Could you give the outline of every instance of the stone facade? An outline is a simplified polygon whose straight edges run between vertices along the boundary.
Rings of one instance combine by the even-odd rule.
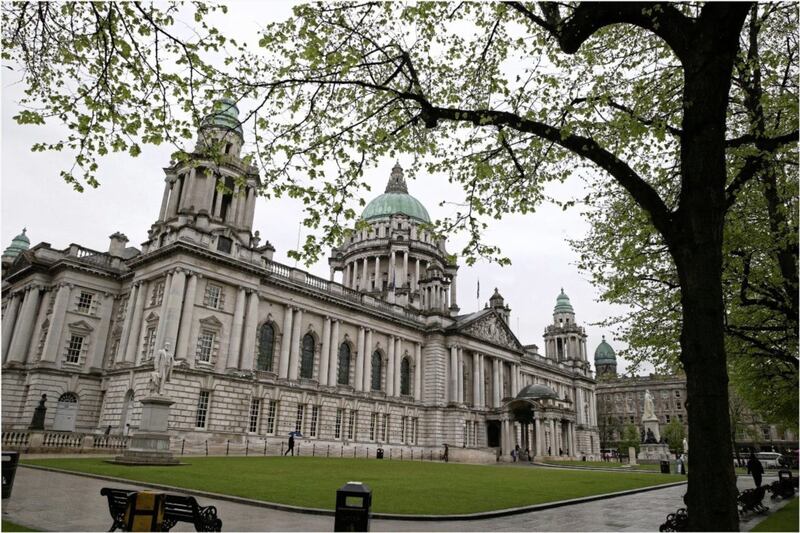
[[[573,323],[563,325],[563,309],[556,313],[544,339],[568,339],[570,349],[540,355],[535,346],[523,346],[508,326],[510,310],[497,290],[483,311],[459,315],[456,286],[457,266],[442,242],[426,232],[424,207],[409,201],[401,167],[395,167],[381,205],[369,210],[368,229],[355,231],[332,255],[330,280],[272,261],[274,248],[251,230],[259,175],[241,159],[242,130],[229,126],[236,108],[223,100],[219,120],[212,116],[202,123],[197,149],[186,161],[166,168],[164,195],[158,216],[140,250],[129,246],[121,233],[111,234],[108,252],[90,250],[75,244],[60,251],[43,242],[3,260],[3,430],[26,428],[41,395],[48,394],[46,428],[70,431],[126,433],[138,428],[154,352],[169,343],[177,363],[163,393],[173,400],[168,425],[175,438],[195,447],[209,440],[256,438],[278,443],[298,429],[306,440],[322,445],[358,443],[397,444],[433,451],[447,444],[476,451],[463,457],[508,457],[515,444],[534,443],[510,414],[509,403],[526,385],[543,384],[554,391],[555,399],[537,404],[537,417],[563,429],[564,439],[552,441],[568,457],[599,456],[594,380],[586,359],[585,332]],[[546,456],[546,449],[539,444],[531,452]],[[223,155],[206,156],[210,145]]]

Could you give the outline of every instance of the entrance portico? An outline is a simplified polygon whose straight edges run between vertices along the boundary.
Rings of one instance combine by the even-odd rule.
[[[566,459],[576,459],[575,418],[568,401],[559,399],[551,388],[543,384],[533,384],[527,386],[505,405],[505,412],[501,417],[509,431],[502,433],[501,447],[504,459],[518,443],[522,451],[527,450],[537,458],[550,457],[560,457]]]

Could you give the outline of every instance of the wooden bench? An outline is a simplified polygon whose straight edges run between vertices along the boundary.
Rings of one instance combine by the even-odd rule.
[[[167,493],[165,497],[165,505],[162,531],[169,531],[179,522],[193,523],[196,531],[221,531],[222,521],[217,516],[217,509],[213,506],[201,507],[194,497]],[[124,520],[130,496],[137,492],[124,489],[117,489],[105,487],[101,489],[101,495],[107,497],[110,512],[113,522],[110,531],[114,531],[118,528],[125,531],[126,525]]]

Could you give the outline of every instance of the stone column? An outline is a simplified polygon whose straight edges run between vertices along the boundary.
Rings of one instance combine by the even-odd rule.
[[[460,347],[458,347],[457,358],[457,401],[460,405],[464,403],[464,366],[463,349]]]
[[[279,377],[284,379],[288,378],[289,361],[290,357],[291,335],[293,316],[293,308],[287,304],[284,308],[284,316],[281,343],[279,365]]]
[[[40,289],[38,285],[27,286],[24,299],[22,305],[19,318],[15,326],[12,340],[11,341],[7,361],[12,362],[25,363],[33,331],[35,319],[38,310],[40,299]],[[63,323],[63,313],[62,315],[62,325]]]
[[[107,345],[108,333],[110,326],[113,308],[114,296],[109,293],[104,293],[102,302],[100,306],[100,320],[94,338],[93,354],[87,358],[88,366],[90,372],[95,373],[101,372],[103,368],[103,358]]]
[[[298,380],[300,353],[300,340],[303,314],[303,310],[298,307],[295,312],[293,323],[291,339],[289,365],[289,379],[294,380]]]
[[[144,281],[140,281],[138,290],[136,296],[136,302],[133,311],[133,315],[131,319],[130,329],[130,333],[128,337],[125,351],[124,362],[131,365],[135,364],[139,345],[143,312],[147,294],[148,284]]]
[[[194,360],[190,353],[190,339],[193,323],[194,310],[196,299],[197,284],[199,275],[193,272],[188,272],[187,275],[189,277],[180,322],[180,326],[174,356],[176,360]]]
[[[330,344],[331,345],[330,352],[330,361],[328,369],[328,384],[331,386],[337,386],[338,355],[339,351],[339,320],[333,318],[332,322],[332,326]]]
[[[512,363],[510,370],[511,370],[510,375],[510,381],[511,379],[510,388],[510,397],[514,397],[519,392],[518,387],[518,365]]]
[[[2,332],[2,352],[4,361],[7,359],[9,351],[9,346],[12,339],[12,333],[14,329],[20,302],[23,296],[18,293],[14,293],[9,298],[9,302],[4,315],[2,318],[3,325]]]
[[[331,318],[325,315],[323,325],[322,342],[320,358],[319,379],[320,386],[325,386],[329,384],[328,378],[331,349]]]
[[[58,357],[60,339],[71,294],[72,284],[60,284],[57,290],[50,323],[45,341],[41,358],[42,362],[55,362]],[[15,329],[14,337],[17,334]],[[19,319],[22,320],[22,314]]]
[[[450,303],[450,307],[457,307],[457,277],[454,273],[451,280]]]
[[[222,209],[221,211],[223,196],[224,196],[223,191],[217,190],[215,203],[213,207],[213,211],[212,215],[217,218],[221,218]],[[223,180],[221,176],[215,178],[214,183],[214,188],[216,189],[219,182]],[[213,192],[212,195],[213,198]]]
[[[169,178],[165,178],[165,184],[161,206],[159,212],[158,221],[164,221],[166,216],[169,196],[171,185]]]
[[[420,260],[418,257],[416,260],[416,268],[414,282],[414,290],[419,291],[420,269]]]
[[[576,434],[575,429],[575,424],[571,422],[570,427],[571,434],[572,454],[573,456],[577,456]]]
[[[543,435],[544,431],[543,425],[541,419],[535,418],[534,423],[535,421],[535,444],[536,448],[535,453],[536,456],[540,456],[545,455],[546,449],[545,451]]]
[[[177,269],[173,275],[169,292],[165,297],[168,301],[165,318],[166,324],[165,323],[163,343],[170,342],[171,350],[175,350],[184,294],[186,283],[186,272],[182,269]],[[155,347],[160,350],[162,344]]]
[[[473,367],[473,401],[472,403],[473,407],[480,407],[480,383],[481,385],[480,376],[480,365],[479,367],[480,359],[479,354],[473,351],[472,355]]]
[[[362,283],[364,291],[369,291],[370,288],[369,285],[368,266],[369,258],[365,256],[363,259],[363,281]]]
[[[375,289],[380,291],[382,288],[382,279],[380,275],[380,257],[376,255],[375,260],[374,268],[375,272]]]
[[[485,389],[485,362],[483,354],[478,354],[479,376],[479,388],[478,407],[485,408],[486,404],[485,397],[486,392]]]
[[[389,274],[388,273],[389,282],[393,288],[396,287],[395,271],[396,267],[396,254],[395,250],[392,250],[390,255]]]
[[[252,188],[248,188],[247,206],[246,209],[245,224],[248,228],[252,228],[254,215],[256,196],[255,189],[251,187]]]
[[[167,212],[169,217],[176,216],[178,209],[178,204],[181,193],[181,180],[176,177],[172,181],[171,189],[171,193],[169,199]]]
[[[491,362],[492,364],[492,379],[493,391],[492,398],[491,407],[498,407],[499,403],[498,398],[499,392],[499,382],[500,384],[499,375],[498,361],[496,358],[492,358]]]
[[[118,345],[116,354],[114,356],[114,363],[116,364],[124,361],[125,352],[129,341],[131,325],[135,306],[136,304],[138,292],[141,290],[139,282],[135,282],[131,286],[126,304],[126,308],[123,323],[120,340]]]
[[[351,266],[352,265],[348,264],[344,266],[343,275],[343,284],[344,286],[349,288],[350,286],[351,272]]]
[[[170,272],[165,275],[164,290],[162,300],[159,310],[159,319],[156,333],[155,348],[157,352],[163,345],[165,335],[165,331],[167,322],[166,318],[170,297],[169,299],[172,277],[173,279],[173,272]]]
[[[403,356],[403,340],[399,337],[395,337],[395,358],[394,381],[394,392],[395,396],[401,396],[401,364]]]
[[[229,343],[229,348],[227,362],[227,370],[235,370],[239,368],[239,359],[242,333],[245,309],[246,291],[245,287],[240,287],[238,291],[234,312]]]
[[[408,253],[406,250],[403,254],[403,268],[401,282],[401,286],[405,287],[407,283],[408,275]]]
[[[458,374],[457,367],[457,353],[458,349],[456,345],[450,345],[450,356],[448,372],[448,402],[457,402],[457,378]]]
[[[422,397],[422,371],[423,367],[422,354],[422,345],[419,343],[415,343],[415,373],[414,396],[416,401],[421,401]]]
[[[364,378],[363,373],[365,342],[365,327],[360,325],[357,336],[357,345],[355,357],[355,380],[354,387],[356,391],[363,391],[363,380]]]
[[[394,376],[395,344],[395,337],[389,335],[386,379],[386,391],[387,397],[394,396]]]
[[[245,371],[252,371],[254,367],[254,358],[258,321],[259,296],[257,290],[251,290],[249,293],[246,320],[243,332],[241,365],[241,369]]]
[[[363,375],[364,385],[363,390],[369,392],[372,390],[372,361],[373,339],[373,334],[371,329],[366,329],[366,335],[364,357],[364,377]]]

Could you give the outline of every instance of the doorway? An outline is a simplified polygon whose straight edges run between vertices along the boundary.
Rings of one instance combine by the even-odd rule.
[[[54,431],[64,431],[71,432],[75,430],[76,421],[78,410],[78,398],[76,394],[72,393],[64,393],[59,398],[57,403],[53,428]]]

